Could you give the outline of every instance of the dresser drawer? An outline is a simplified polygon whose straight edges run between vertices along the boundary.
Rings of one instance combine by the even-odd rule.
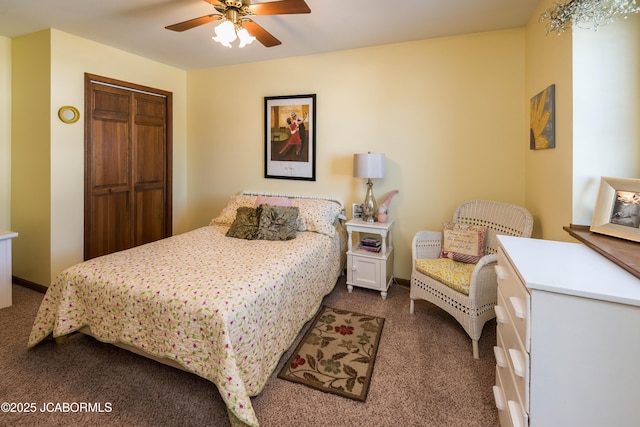
[[[500,427],[529,427],[528,415],[524,410],[519,400],[511,398],[506,391],[508,386],[509,378],[504,378],[502,374],[503,373],[497,366],[496,371],[496,384],[493,388],[495,402],[498,409],[498,417]]]
[[[525,350],[518,336],[513,324],[513,320],[510,314],[507,313],[497,314],[497,343],[501,350],[500,355],[496,354],[496,360],[500,357],[508,370],[513,382],[516,393],[525,411],[529,412],[529,394],[530,372],[530,355]],[[498,290],[498,300],[496,313],[500,313],[500,307],[504,306],[505,300],[499,288]]]
[[[530,294],[515,271],[506,255],[500,247],[498,253],[498,264],[496,268],[498,287],[501,291],[504,298],[503,308],[507,311],[513,320],[513,325],[517,332],[521,340],[526,352],[530,352]]]
[[[501,385],[506,400],[520,400],[515,382],[513,376],[513,372],[511,366],[508,361],[508,351],[505,346],[500,332],[498,330],[497,337],[497,344],[494,348],[494,352],[496,359],[496,370],[500,375],[501,381]]]
[[[504,389],[500,368],[496,366],[496,384],[493,388],[494,398],[496,406],[498,410],[498,415],[499,423],[500,427],[512,427],[511,419],[508,408],[508,402],[505,394]]]

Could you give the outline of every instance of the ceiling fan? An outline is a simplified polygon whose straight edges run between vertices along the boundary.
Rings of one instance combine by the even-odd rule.
[[[282,0],[252,4],[250,0],[203,0],[212,5],[219,13],[204,16],[164,27],[170,30],[180,32],[219,20],[224,21],[216,27],[217,37],[213,38],[226,46],[231,47],[229,43],[239,37],[241,42],[240,47],[251,42],[255,38],[266,47],[272,47],[282,44],[279,40],[251,19],[250,16],[311,13],[310,9],[304,0]],[[223,34],[225,30],[229,32]]]

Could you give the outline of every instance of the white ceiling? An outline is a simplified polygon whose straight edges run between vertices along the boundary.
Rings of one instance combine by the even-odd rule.
[[[215,23],[211,23],[181,33],[165,30],[165,26],[218,12],[205,0],[0,0],[0,35],[12,38],[48,28],[53,28],[183,69],[198,69],[334,51],[453,35],[505,29],[524,26],[533,12],[539,0],[306,0],[311,10],[311,14],[263,16],[253,17],[255,21],[283,43],[279,46],[267,48],[256,42],[244,48],[226,48],[211,40]],[[264,3],[270,0],[254,0],[253,3]]]

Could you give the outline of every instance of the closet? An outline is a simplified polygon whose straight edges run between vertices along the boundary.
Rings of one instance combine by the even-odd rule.
[[[172,93],[99,76],[85,74],[85,171],[84,260],[89,259],[170,236],[172,231],[172,198],[171,194],[172,162],[171,126]]]

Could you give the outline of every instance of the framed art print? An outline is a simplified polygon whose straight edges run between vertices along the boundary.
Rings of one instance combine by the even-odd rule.
[[[265,97],[265,178],[271,178],[315,181],[315,144],[316,94],[303,95]]]
[[[362,219],[363,217],[363,204],[352,203],[352,218],[357,219]]]
[[[595,206],[590,231],[636,242],[640,242],[640,179],[602,177]]]
[[[555,85],[554,83],[530,99],[530,150],[537,150],[555,148]]]

